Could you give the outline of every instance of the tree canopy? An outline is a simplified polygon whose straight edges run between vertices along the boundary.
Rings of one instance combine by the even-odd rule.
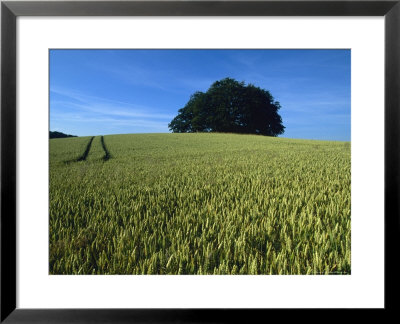
[[[275,101],[269,91],[262,89],[251,84],[246,85],[231,78],[227,78],[214,82],[206,92],[195,92],[184,107],[178,110],[178,115],[170,122],[168,126],[171,131],[179,133],[190,132],[224,132],[250,134],[257,134],[271,136],[275,136],[283,134],[285,128],[282,124],[282,120],[278,112],[281,107],[279,102]]]
[[[74,137],[78,137],[74,135],[65,134],[61,132],[55,131],[50,131],[49,133],[49,137],[50,139],[55,138],[59,138]]]

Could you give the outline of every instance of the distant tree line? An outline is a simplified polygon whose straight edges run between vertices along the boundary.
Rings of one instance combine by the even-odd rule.
[[[239,82],[231,78],[226,78],[219,81],[214,82],[206,92],[195,92],[185,106],[178,111],[178,115],[170,122],[168,126],[171,131],[179,133],[190,132],[222,132],[265,135],[270,136],[277,136],[284,133],[285,128],[282,123],[282,119],[278,112],[281,107],[279,102],[274,100],[273,96],[268,91],[250,84],[245,85],[245,82]]]
[[[61,133],[63,132],[54,131],[50,131],[50,136],[49,134],[50,139],[55,138],[60,138],[73,137],[77,137],[76,135],[72,135]]]

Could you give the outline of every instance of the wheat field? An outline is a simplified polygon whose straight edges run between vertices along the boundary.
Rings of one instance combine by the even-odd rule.
[[[81,137],[50,140],[49,274],[188,274],[192,275],[233,274],[264,275],[351,274],[351,161],[350,142],[336,142],[288,139],[262,136],[209,133],[174,134],[136,134]]]

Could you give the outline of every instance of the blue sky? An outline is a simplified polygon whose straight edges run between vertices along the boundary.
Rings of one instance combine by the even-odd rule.
[[[350,50],[50,50],[50,130],[81,136],[132,133],[152,133],[169,132],[168,124],[177,114],[178,110],[184,106],[195,91],[207,91],[213,82],[227,77],[253,84],[269,91],[282,107],[279,112],[286,128],[284,134],[279,137],[350,141],[351,99],[351,57]]]

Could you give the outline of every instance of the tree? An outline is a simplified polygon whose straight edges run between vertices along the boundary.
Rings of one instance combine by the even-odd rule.
[[[179,133],[190,132],[225,132],[249,134],[257,134],[271,136],[275,136],[283,134],[285,128],[282,124],[282,120],[278,112],[281,107],[279,102],[275,101],[271,94],[267,91],[251,84],[246,85],[231,78],[226,78],[222,80],[214,82],[206,92],[195,92],[184,107],[178,110],[178,115],[170,122],[168,126],[171,131]]]
[[[55,131],[50,131],[49,133],[49,137],[50,139],[55,138],[59,138],[74,137],[78,137],[74,135],[65,134],[61,132]]]

